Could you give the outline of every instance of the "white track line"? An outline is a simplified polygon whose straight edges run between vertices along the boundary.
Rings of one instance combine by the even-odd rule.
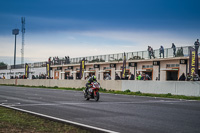
[[[92,126],[79,123],[71,121],[58,118],[42,114],[30,111],[17,108],[4,105],[1,104],[0,106],[6,107],[12,109],[28,113],[33,114],[35,115],[44,117],[59,121],[60,121],[72,124],[79,126],[88,128],[96,130],[105,132],[110,133],[120,133],[118,132],[117,132],[105,129]]]

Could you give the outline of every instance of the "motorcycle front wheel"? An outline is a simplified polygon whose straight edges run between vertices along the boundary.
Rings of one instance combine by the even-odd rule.
[[[98,91],[97,93],[96,91],[96,95],[94,97],[95,101],[98,101],[100,96]]]
[[[91,98],[88,98],[88,96],[84,91],[84,96],[85,100],[89,100]]]

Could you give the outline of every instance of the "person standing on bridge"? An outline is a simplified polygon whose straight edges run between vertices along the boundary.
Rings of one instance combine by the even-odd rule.
[[[176,57],[176,47],[174,43],[172,43],[172,47],[171,47],[173,50],[173,56]]]
[[[160,59],[161,57],[161,52],[163,55],[163,59],[164,57],[164,48],[161,44],[159,51],[160,49]]]
[[[198,38],[196,42],[195,40],[194,46],[195,44],[195,50],[197,53],[198,55],[198,51],[200,44],[199,45],[199,40]]]

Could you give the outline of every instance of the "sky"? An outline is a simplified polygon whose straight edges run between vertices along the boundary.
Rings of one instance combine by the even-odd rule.
[[[47,61],[48,57],[57,56],[61,57],[68,56],[72,58],[96,55],[120,53],[126,52],[143,51],[147,50],[147,46],[151,46],[155,49],[157,49],[162,45],[166,48],[170,48],[173,42],[177,47],[193,45],[195,40],[200,37],[200,0],[0,0],[0,62],[4,62],[12,66],[14,59],[14,35],[12,35],[12,29],[18,28],[21,32],[17,36],[17,64],[21,64],[21,50],[22,44],[21,21],[21,17],[25,17],[25,37],[24,58],[27,63]]]

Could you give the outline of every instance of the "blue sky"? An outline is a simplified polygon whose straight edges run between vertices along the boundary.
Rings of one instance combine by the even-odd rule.
[[[21,17],[26,17],[25,48],[25,61],[30,62],[45,61],[50,56],[58,56],[63,57],[67,55],[71,57],[79,57],[84,56],[117,53],[136,51],[146,50],[148,45],[150,45],[155,49],[159,48],[162,45],[167,48],[171,47],[172,42],[178,46],[193,45],[194,41],[200,36],[200,1],[196,0],[56,0],[0,0],[0,50],[0,61],[3,61],[9,64],[12,64],[14,51],[14,37],[11,33],[12,29],[17,28],[21,29]],[[21,32],[17,37],[17,63],[20,63],[20,59],[21,55],[20,51],[21,47]]]

